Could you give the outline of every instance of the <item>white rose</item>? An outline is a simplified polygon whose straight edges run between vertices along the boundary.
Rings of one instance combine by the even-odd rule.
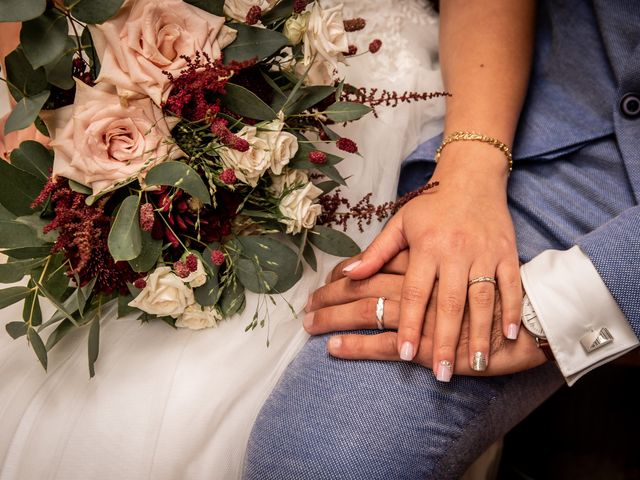
[[[311,183],[308,183],[305,187],[298,189],[292,191],[283,198],[279,206],[279,210],[286,218],[280,220],[280,222],[287,225],[286,232],[295,234],[300,233],[302,229],[309,229],[314,227],[316,220],[322,209],[321,205],[314,203],[314,200],[324,192]]]
[[[298,149],[298,145],[297,138],[291,133],[282,131],[283,123],[281,120],[276,120],[264,126],[262,130],[258,133],[259,137],[267,141],[268,146],[270,153],[270,167],[272,172],[277,175],[281,174],[283,169],[295,155]]]
[[[197,268],[195,271],[190,273],[187,277],[183,278],[182,281],[189,284],[191,288],[196,288],[203,285],[206,281],[207,277],[204,267],[200,259],[198,257],[197,264]]]
[[[252,6],[259,6],[264,13],[272,9],[280,0],[226,0],[224,3],[224,11],[225,15],[241,22],[245,22],[247,14]]]
[[[255,187],[259,179],[269,168],[271,164],[271,156],[269,146],[266,140],[257,136],[257,127],[245,126],[236,134],[240,137],[246,140],[250,146],[248,150],[243,152],[226,147],[222,147],[218,151],[222,161],[225,166],[234,170],[237,178],[242,182]]]
[[[289,40],[292,45],[296,45],[302,41],[303,36],[306,31],[309,18],[311,12],[305,12],[300,14],[291,16],[285,23],[283,31],[284,36]]]
[[[311,10],[306,30],[303,36],[304,50],[304,59],[303,63],[307,66],[313,61],[314,57],[318,60],[323,59],[337,67],[337,61],[342,59],[344,51],[348,51],[348,40],[343,23],[342,4],[340,4],[328,9],[321,9],[319,2],[315,2]]]
[[[176,321],[175,326],[179,328],[187,328],[193,330],[198,330],[206,328],[210,328],[216,326],[218,321],[222,319],[222,317],[216,308],[207,306],[203,307],[196,303],[187,307],[182,315]]]
[[[147,313],[162,316],[171,316],[176,318],[183,314],[186,308],[195,302],[193,291],[172,271],[171,267],[158,267],[146,280],[147,284],[137,296],[135,299],[129,302],[129,306],[139,309]]]
[[[310,69],[304,62],[297,62],[295,65],[294,70],[297,75],[302,76],[306,71],[307,75],[305,78],[304,83],[309,86],[318,86],[333,85],[334,83],[336,69],[332,63],[318,57],[311,65]]]
[[[305,170],[297,169],[286,169],[283,175],[272,176],[272,180],[273,182],[271,187],[275,194],[279,196],[287,189],[294,187],[298,187],[301,188],[305,186],[309,183],[309,179]]]

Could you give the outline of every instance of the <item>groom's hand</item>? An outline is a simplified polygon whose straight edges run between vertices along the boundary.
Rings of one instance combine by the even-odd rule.
[[[337,266],[328,279],[329,283],[315,292],[310,298],[305,319],[305,328],[311,335],[362,329],[377,329],[376,308],[379,297],[385,297],[384,318],[385,332],[375,335],[342,334],[333,336],[328,343],[328,351],[333,356],[346,359],[363,359],[400,361],[397,349],[397,329],[399,324],[401,291],[408,258],[407,252],[402,252],[383,267],[382,272],[366,280],[355,281],[345,277],[341,272],[343,264]],[[496,300],[491,343],[490,363],[484,372],[473,371],[469,365],[469,311],[464,314],[463,325],[454,363],[454,373],[468,375],[501,375],[525,370],[542,364],[547,360],[530,335],[523,333],[514,341],[505,339],[501,329],[501,319],[500,302]],[[437,299],[437,285],[429,303],[418,350],[414,362],[432,369],[431,363]]]

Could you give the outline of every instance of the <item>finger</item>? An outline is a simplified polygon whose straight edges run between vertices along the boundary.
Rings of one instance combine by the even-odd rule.
[[[342,261],[337,264],[331,271],[325,281],[325,284],[338,280],[345,277],[343,272],[344,268],[353,263],[358,261],[363,257],[361,252],[360,254]]]
[[[398,350],[402,359],[406,361],[411,361],[417,352],[425,317],[426,309],[435,279],[436,271],[435,262],[421,248],[414,248],[409,252],[410,259],[405,278],[402,286],[400,310],[400,319],[398,331]]]
[[[405,249],[400,252],[385,264],[380,271],[382,273],[405,275],[409,259],[409,250]],[[357,255],[341,262],[331,271],[325,283],[329,283],[345,277],[343,270],[346,266],[362,258],[362,254]]]
[[[327,348],[330,355],[338,358],[356,360],[372,360],[395,361],[400,360],[396,347],[397,341],[397,332],[385,332],[374,335],[359,335],[355,334],[337,335],[330,338],[327,344]]]
[[[467,294],[470,316],[468,353],[470,366],[473,370],[481,372],[486,370],[489,360],[491,332],[494,317],[495,283],[484,281],[469,285]],[[485,277],[493,279],[495,268],[494,264],[485,261],[472,265],[469,280]]]
[[[469,268],[463,263],[446,263],[440,269],[436,318],[436,323],[434,332],[433,363],[437,380],[446,382],[450,381],[453,372],[455,356],[459,338],[466,299]]]
[[[378,328],[377,313],[379,298],[365,298],[350,303],[323,308],[314,312],[306,313],[304,320],[304,328],[310,335],[318,335],[331,332],[340,331]],[[399,302],[385,299],[382,303],[382,314],[381,323],[384,329],[397,329],[399,316]]]
[[[517,338],[520,326],[523,294],[518,260],[515,257],[513,260],[500,263],[497,268],[496,273],[497,281],[500,294],[501,302],[502,323],[503,333],[508,339],[514,340]]]
[[[399,300],[402,287],[403,278],[401,275],[377,274],[370,278],[362,280],[352,280],[348,278],[343,278],[324,286],[313,292],[309,298],[305,311],[309,312],[330,306],[343,304],[355,301],[363,298],[376,297],[383,297],[395,300]]]
[[[402,216],[399,212],[391,219],[383,230],[373,241],[363,253],[362,258],[349,264],[343,268],[343,274],[353,279],[363,279],[369,277],[378,271],[397,254],[408,246],[402,228]]]

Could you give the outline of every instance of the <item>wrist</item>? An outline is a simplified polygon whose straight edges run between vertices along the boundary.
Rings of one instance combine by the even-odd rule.
[[[448,176],[450,172],[472,176],[483,181],[490,179],[505,181],[510,173],[511,161],[510,151],[508,147],[498,141],[499,145],[494,144],[481,140],[463,138],[457,139],[453,135],[445,138],[436,157],[437,164],[436,171],[441,171]],[[484,137],[489,138],[493,141],[492,137]]]

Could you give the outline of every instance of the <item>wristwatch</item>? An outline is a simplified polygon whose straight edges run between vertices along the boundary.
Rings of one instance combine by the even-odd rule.
[[[528,333],[534,337],[536,344],[542,351],[547,359],[556,362],[554,357],[543,328],[533,307],[526,293],[523,298],[521,318],[522,325],[524,326]]]

